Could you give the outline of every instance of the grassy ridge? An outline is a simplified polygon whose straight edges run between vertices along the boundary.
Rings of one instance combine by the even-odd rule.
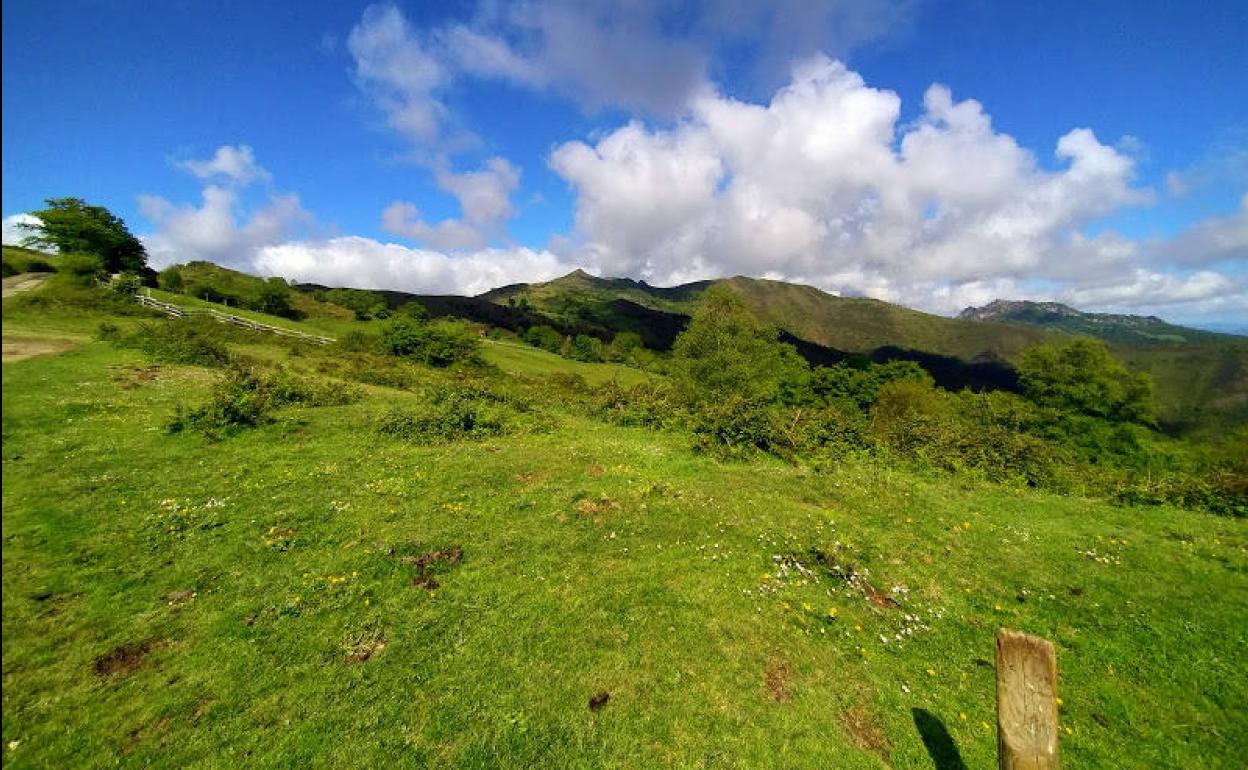
[[[691,451],[686,436],[606,425],[542,398],[540,430],[479,441],[421,444],[381,436],[375,425],[389,408],[420,409],[421,393],[375,386],[351,406],[283,409],[275,422],[216,443],[163,430],[177,406],[206,398],[217,371],[157,363],[97,341],[67,353],[9,364],[3,368],[3,574],[4,740],[6,766],[351,766],[574,767],[717,766],[931,767],[939,723],[968,767],[990,766],[995,756],[992,638],[1000,624],[1042,634],[1059,644],[1064,755],[1069,766],[1143,766],[1232,768],[1248,750],[1243,620],[1248,611],[1248,522],[1161,507],[1125,508],[847,459],[826,473],[765,458],[727,464]],[[523,347],[491,344],[484,351],[504,371],[575,371],[600,382],[620,373],[606,365],[578,364]],[[256,335],[244,347],[307,377],[335,371],[331,350],[291,349]],[[5,301],[5,322],[38,329],[49,316]],[[417,391],[455,383],[456,374],[418,367]],[[860,576],[856,583],[836,577],[818,553]],[[73,322],[87,331],[106,318],[83,311]],[[496,373],[498,387],[529,387]],[[605,691],[607,703],[594,711],[589,700]],[[870,600],[877,589],[899,606]]]

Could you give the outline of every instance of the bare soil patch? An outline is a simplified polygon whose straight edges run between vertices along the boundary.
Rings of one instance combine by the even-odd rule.
[[[347,651],[346,662],[350,664],[368,661],[387,646],[387,639],[383,631],[379,629],[369,629],[349,641],[347,645]]]
[[[440,565],[451,566],[456,565],[461,561],[463,554],[462,548],[458,544],[451,547],[400,557],[402,563],[414,566],[416,571],[412,579],[412,585],[430,590],[436,590],[440,585],[434,574]]]
[[[858,746],[875,754],[887,763],[889,750],[889,743],[887,737],[873,713],[866,706],[858,705],[845,712],[841,718],[842,726]]]
[[[788,702],[792,696],[790,687],[793,677],[793,670],[786,660],[774,658],[766,666],[764,674],[765,685],[769,695],[774,702]]]
[[[7,363],[19,361],[38,356],[61,353],[74,347],[76,343],[72,340],[51,338],[27,338],[7,337],[2,340],[3,350],[3,362]]]
[[[116,675],[128,676],[144,666],[150,652],[158,645],[153,639],[140,642],[126,643],[121,645],[95,660],[94,667],[96,674],[102,677],[110,677]]]
[[[40,285],[52,275],[51,273],[21,273],[3,279],[3,288],[2,293],[3,297],[7,297],[34,289]]]

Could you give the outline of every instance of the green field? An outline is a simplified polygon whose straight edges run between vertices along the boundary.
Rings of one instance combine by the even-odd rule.
[[[1248,748],[1248,521],[1167,507],[1123,507],[849,456],[819,469],[762,455],[729,463],[692,450],[688,434],[611,425],[544,390],[542,375],[575,372],[592,385],[653,376],[624,366],[579,363],[511,343],[486,341],[482,354],[493,366],[471,377],[527,404],[515,431],[471,441],[408,442],[377,431],[389,409],[425,409],[428,393],[468,375],[413,365],[409,388],[361,385],[362,398],[346,406],[284,407],[273,422],[218,439],[166,430],[179,406],[203,402],[220,370],[165,363],[93,337],[102,320],[131,330],[137,318],[22,304],[4,299],[4,329],[68,339],[74,348],[3,365],[3,736],[5,767],[694,767],[979,768],[996,763],[993,637],[1002,625],[1042,635],[1058,645],[1063,753],[1067,767],[1241,767]],[[336,352],[237,332],[233,349],[304,376],[335,379],[346,370]],[[265,321],[314,330],[341,321]]]

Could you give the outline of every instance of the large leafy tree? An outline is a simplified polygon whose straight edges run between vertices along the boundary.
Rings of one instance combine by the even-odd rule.
[[[99,256],[107,272],[145,272],[147,255],[141,242],[128,229],[124,222],[105,208],[91,205],[78,198],[46,199],[47,209],[30,212],[39,222],[20,225],[32,234],[24,240],[26,245],[41,247],[53,247],[62,253],[83,253]]]
[[[779,341],[778,331],[759,322],[740,297],[727,288],[713,287],[706,291],[690,325],[676,340],[673,351],[672,368],[677,382],[686,397],[695,402],[716,402],[733,396],[753,402],[770,402],[781,398],[784,392],[808,378],[810,369],[792,346]]]
[[[1112,354],[1104,342],[1087,338],[1079,338],[1064,346],[1045,344],[1035,346],[1025,351],[1019,369],[1020,377],[1026,396],[1034,402],[1043,406],[1117,422],[1127,422],[1151,425],[1155,422],[1156,410],[1151,377],[1145,373],[1133,373]]]

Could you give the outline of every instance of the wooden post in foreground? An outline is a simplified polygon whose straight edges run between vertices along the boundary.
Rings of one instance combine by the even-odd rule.
[[[1057,670],[1055,650],[1053,644],[1042,638],[1002,628],[996,638],[999,770],[1056,770],[1059,766],[1058,747]]]

